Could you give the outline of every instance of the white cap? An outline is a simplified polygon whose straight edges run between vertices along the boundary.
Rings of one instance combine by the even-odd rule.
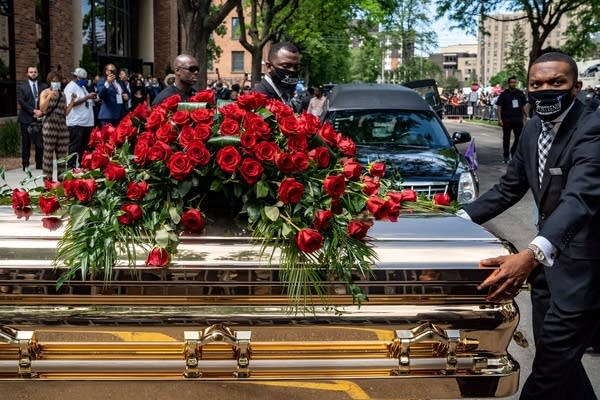
[[[72,71],[72,75],[76,76],[76,77],[81,79],[85,79],[87,78],[87,74],[86,70],[80,67],[77,67],[73,73]]]

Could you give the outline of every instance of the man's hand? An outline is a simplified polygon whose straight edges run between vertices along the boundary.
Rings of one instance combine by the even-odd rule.
[[[33,112],[33,116],[36,118],[41,118],[43,115],[42,111],[38,109],[34,109]]]
[[[501,119],[499,117],[498,121],[498,125],[502,127],[503,125],[503,123]]]
[[[491,301],[497,301],[509,299],[515,296],[533,269],[536,267],[537,263],[531,250],[526,249],[516,254],[481,260],[480,266],[485,268],[492,267],[497,267],[478,287],[479,291],[488,288],[489,290],[486,300]]]

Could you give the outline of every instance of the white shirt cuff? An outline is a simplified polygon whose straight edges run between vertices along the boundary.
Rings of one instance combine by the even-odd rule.
[[[104,83],[105,88],[109,88],[110,85],[109,84],[106,80]]]
[[[456,212],[456,215],[464,219],[471,221],[471,217],[469,216],[467,212],[461,209]]]
[[[545,238],[541,236],[538,236],[533,239],[531,243],[537,246],[544,253],[545,257],[545,262],[542,263],[546,266],[552,266],[556,258],[557,254],[557,249]]]

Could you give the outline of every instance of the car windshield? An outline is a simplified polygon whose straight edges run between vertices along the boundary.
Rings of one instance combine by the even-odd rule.
[[[327,119],[337,131],[353,138],[358,145],[393,145],[423,148],[447,148],[451,146],[449,139],[443,128],[433,112],[425,111],[379,110],[345,110],[336,112]]]

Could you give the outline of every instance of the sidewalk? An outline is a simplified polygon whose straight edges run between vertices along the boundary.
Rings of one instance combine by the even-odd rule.
[[[34,169],[30,171],[33,178],[25,182],[21,182],[28,178],[27,174],[20,168],[14,169],[5,171],[5,180],[9,187],[14,188],[31,188],[42,185],[43,181],[41,177],[43,173],[41,170]],[[0,185],[5,184],[0,179]]]

